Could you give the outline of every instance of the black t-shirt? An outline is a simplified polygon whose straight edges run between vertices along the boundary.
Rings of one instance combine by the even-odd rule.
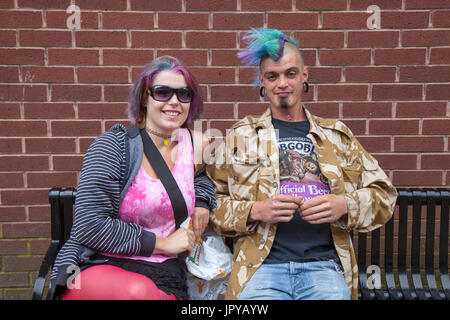
[[[307,135],[310,129],[309,121],[293,122],[288,122],[276,119],[271,119],[277,134],[278,140],[280,172],[280,194],[303,196],[305,201],[314,197],[330,193],[327,178],[321,174],[314,145]],[[339,261],[333,242],[329,223],[319,224],[311,224],[303,220],[297,210],[291,221],[278,223],[277,231],[271,252],[264,262],[268,263],[301,262],[319,260],[334,260]]]

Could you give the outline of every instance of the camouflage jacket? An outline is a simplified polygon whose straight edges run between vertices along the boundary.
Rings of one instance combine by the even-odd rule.
[[[216,186],[217,207],[211,214],[211,221],[216,231],[225,236],[234,237],[234,247],[233,266],[225,299],[237,299],[245,285],[270,252],[276,232],[277,224],[271,224],[259,221],[250,223],[246,222],[254,201],[260,201],[279,193],[280,178],[279,169],[279,156],[276,135],[271,119],[270,107],[262,116],[248,116],[234,124],[213,156],[207,167],[207,174]],[[338,120],[321,118],[311,115],[306,108],[303,108],[311,126],[308,136],[315,146],[321,171],[328,180],[332,194],[344,195],[347,202],[348,212],[337,221],[331,224],[332,237],[344,270],[345,280],[351,291],[353,299],[357,299],[358,273],[357,263],[349,232],[353,230],[368,232],[385,224],[392,216],[396,202],[397,192],[389,179],[379,166],[377,160],[364,149],[345,124]]]

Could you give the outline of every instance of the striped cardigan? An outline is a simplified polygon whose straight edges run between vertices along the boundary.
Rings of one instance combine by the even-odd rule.
[[[106,252],[129,256],[150,256],[154,249],[156,238],[154,233],[143,230],[140,225],[121,221],[118,217],[118,213],[121,202],[128,188],[138,172],[143,156],[143,145],[139,130],[137,126],[127,127],[117,123],[108,131],[99,136],[89,147],[84,158],[78,187],[75,208],[75,217],[70,236],[57,255],[51,274],[51,295],[58,285],[65,286],[71,266],[78,266],[85,262],[100,263],[104,261],[93,261],[89,258],[97,252]],[[212,209],[216,206],[215,191],[214,186],[205,174],[205,167],[195,175],[194,182],[196,198],[196,205]]]

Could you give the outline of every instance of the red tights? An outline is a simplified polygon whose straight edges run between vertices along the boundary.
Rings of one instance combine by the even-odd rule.
[[[146,276],[136,273],[127,271],[118,267],[106,265],[93,266],[83,271],[74,279],[74,284],[79,284],[79,288],[67,289],[62,300],[177,300],[174,294],[168,295],[157,287],[153,281]]]

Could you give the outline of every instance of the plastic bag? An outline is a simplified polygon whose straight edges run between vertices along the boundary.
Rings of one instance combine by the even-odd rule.
[[[194,300],[219,300],[224,298],[227,285],[232,267],[232,260],[233,256],[228,247],[223,241],[222,237],[208,229],[203,236],[203,241],[198,244],[198,251],[193,255],[197,258],[193,260],[191,252],[191,258],[187,257],[186,262],[187,271],[186,276],[186,281],[189,299]]]

